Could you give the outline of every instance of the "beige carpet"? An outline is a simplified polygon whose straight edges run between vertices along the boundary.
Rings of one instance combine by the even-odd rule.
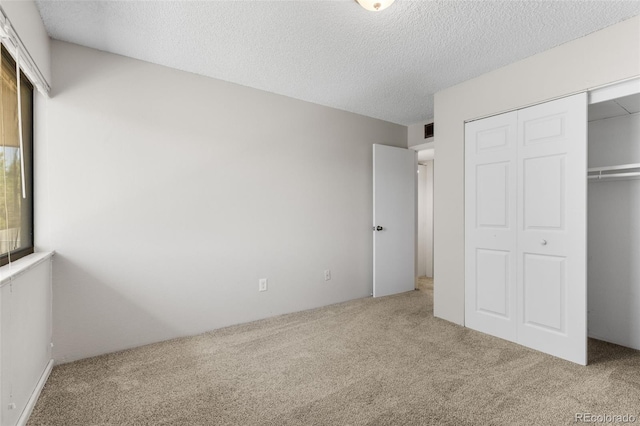
[[[599,415],[633,414],[640,424],[640,352],[598,341],[590,341],[589,367],[581,367],[432,317],[432,284],[420,279],[420,290],[380,299],[364,299],[218,330],[203,335],[170,341],[55,367],[31,418],[29,425],[438,425],[573,425],[576,413]]]

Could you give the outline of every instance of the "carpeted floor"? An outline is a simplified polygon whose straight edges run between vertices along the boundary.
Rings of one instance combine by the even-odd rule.
[[[29,425],[428,425],[573,425],[577,413],[597,415],[634,415],[640,420],[640,352],[594,340],[589,343],[589,366],[583,367],[434,318],[432,311],[433,285],[421,279],[415,291],[379,299],[363,299],[222,329],[194,337],[179,339],[80,361],[55,367],[30,419]]]

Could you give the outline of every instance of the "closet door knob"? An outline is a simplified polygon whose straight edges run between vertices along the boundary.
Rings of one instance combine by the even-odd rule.
[[[541,239],[541,245],[547,245],[547,241],[543,239],[542,241]]]

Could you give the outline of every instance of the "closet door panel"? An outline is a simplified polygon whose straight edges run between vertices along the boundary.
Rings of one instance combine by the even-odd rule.
[[[477,266],[476,273],[476,287],[475,312],[501,317],[508,321],[510,313],[509,302],[511,296],[510,281],[511,277],[509,267],[511,259],[509,251],[499,250],[477,249],[475,261]]]
[[[477,212],[477,228],[500,228],[507,229],[509,226],[509,209],[508,188],[509,178],[512,173],[509,162],[497,162],[497,163],[478,165],[476,170]]]
[[[517,145],[518,187],[517,307],[518,313],[517,329],[518,343],[581,364],[586,364],[586,157],[587,94],[579,94],[518,111],[518,141]]]
[[[465,254],[466,258],[465,311],[465,326],[512,341],[516,339],[515,295],[516,239],[516,184],[517,180],[515,147],[517,124],[517,113],[513,112],[469,123],[465,127]]]
[[[565,213],[564,209],[565,201],[565,154],[524,159],[523,163],[524,219],[524,229],[531,230],[562,231],[564,226]]]
[[[523,322],[528,326],[548,331],[566,335],[566,262],[564,257],[532,254],[524,254],[524,262],[523,281],[524,301]]]

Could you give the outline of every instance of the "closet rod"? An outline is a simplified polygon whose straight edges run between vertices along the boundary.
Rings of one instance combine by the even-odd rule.
[[[632,177],[636,177],[640,176],[640,172],[627,172],[625,173],[612,173],[606,174],[588,175],[588,179],[596,179],[611,178]]]
[[[591,172],[613,171],[615,170],[636,169],[640,168],[640,163],[636,163],[632,164],[626,164],[614,166],[598,167],[590,168],[586,171]]]

